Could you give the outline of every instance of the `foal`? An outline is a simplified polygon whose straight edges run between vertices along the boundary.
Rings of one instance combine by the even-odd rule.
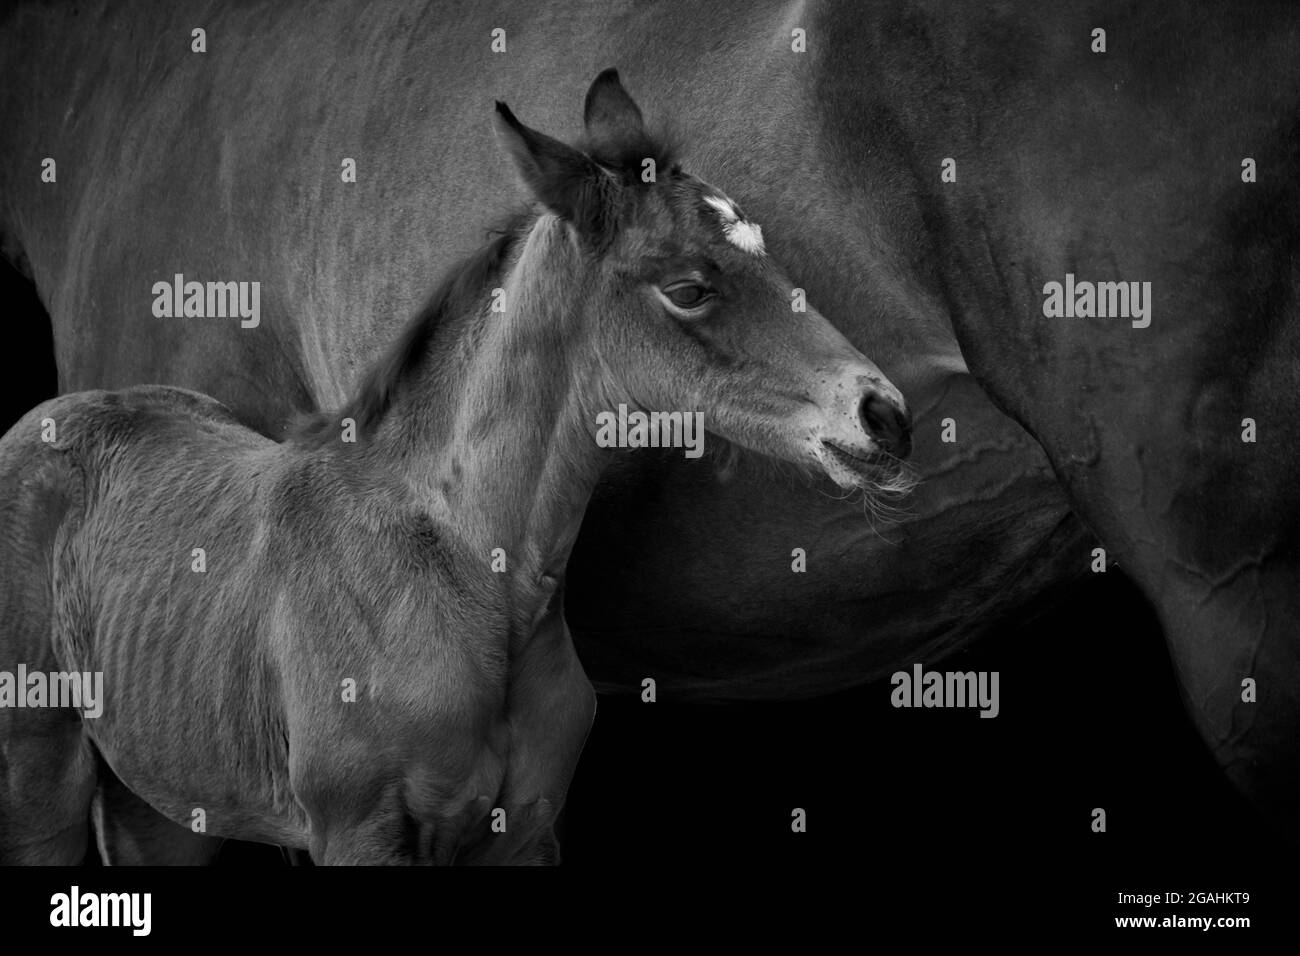
[[[709,431],[747,448],[821,469],[842,487],[872,489],[894,479],[908,443],[908,418],[897,390],[816,311],[792,312],[792,285],[766,253],[761,230],[718,190],[681,171],[644,130],[640,111],[610,69],[596,79],[587,96],[582,150],[526,128],[498,103],[496,133],[542,212],[521,217],[447,280],[341,411],[314,418],[282,445],[244,428],[214,399],[179,389],[152,386],[66,395],[38,406],[0,440],[0,669],[103,673],[104,701],[98,718],[69,707],[0,706],[0,862],[75,863],[84,857],[92,802],[107,862],[202,862],[228,837],[307,848],[318,863],[556,862],[554,824],[594,715],[595,699],[563,620],[560,583],[587,501],[612,450],[597,444],[597,416],[620,408],[703,413]]]

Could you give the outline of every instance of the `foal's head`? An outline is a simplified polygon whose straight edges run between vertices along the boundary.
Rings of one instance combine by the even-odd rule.
[[[566,296],[599,355],[601,400],[626,403],[647,411],[701,411],[705,429],[741,446],[782,459],[820,468],[842,488],[886,489],[899,478],[898,461],[910,452],[910,419],[902,396],[883,374],[810,305],[767,251],[762,231],[721,190],[681,170],[644,129],[641,112],[611,69],[595,79],[585,102],[586,140],[576,149],[525,126],[500,102],[495,117],[498,136],[534,198],[567,224],[568,243],[581,253]]]

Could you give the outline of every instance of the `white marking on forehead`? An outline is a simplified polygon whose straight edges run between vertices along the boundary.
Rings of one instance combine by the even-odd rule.
[[[744,252],[756,255],[764,255],[765,249],[760,226],[742,218],[733,203],[727,197],[706,195],[703,200],[719,214],[725,238]]]

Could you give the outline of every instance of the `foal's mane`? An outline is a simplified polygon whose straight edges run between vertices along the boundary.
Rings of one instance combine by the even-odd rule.
[[[493,279],[499,276],[513,249],[535,219],[534,213],[522,208],[488,231],[489,242],[448,271],[423,306],[406,325],[400,335],[368,369],[352,397],[342,408],[319,411],[299,418],[291,428],[287,441],[315,448],[337,439],[342,418],[354,419],[359,436],[371,433],[392,405],[399,388],[417,373],[430,354],[436,334],[457,314],[470,306]],[[634,191],[646,188],[640,174],[644,158],[654,158],[657,168],[675,179],[681,172],[675,157],[676,139],[665,129],[652,136],[643,132],[617,144],[602,144],[583,139],[578,146],[590,159],[620,179],[623,186]],[[611,238],[616,222],[603,222],[606,242]]]
[[[352,418],[360,435],[368,434],[390,408],[402,383],[415,375],[429,356],[434,339],[439,330],[462,310],[471,306],[482,291],[502,270],[513,248],[521,239],[526,225],[532,221],[532,214],[522,209],[488,232],[489,239],[483,246],[448,271],[420,309],[408,322],[398,337],[368,369],[352,397],[342,408],[319,411],[300,418],[290,432],[289,440],[304,445],[317,446],[338,439],[341,419]]]

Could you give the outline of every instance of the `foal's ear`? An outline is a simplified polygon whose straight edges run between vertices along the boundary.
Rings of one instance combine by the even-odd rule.
[[[606,203],[602,193],[603,180],[610,179],[587,155],[572,147],[522,124],[504,103],[497,101],[494,125],[497,137],[510,156],[524,184],[536,199],[587,234],[599,231],[606,215]]]
[[[584,123],[588,140],[594,154],[598,156],[618,157],[629,149],[636,148],[647,140],[642,114],[639,108],[622,84],[617,69],[609,68],[600,73],[593,82],[586,96],[584,108]]]

